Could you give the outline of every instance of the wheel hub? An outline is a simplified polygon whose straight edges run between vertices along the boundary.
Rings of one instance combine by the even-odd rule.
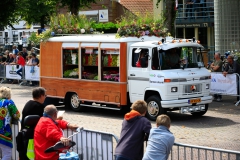
[[[154,101],[150,101],[148,104],[148,112],[150,116],[156,117],[159,113],[159,108],[158,104]]]
[[[79,106],[79,98],[75,93],[73,96],[72,94],[71,100],[71,104],[73,108],[78,108]]]

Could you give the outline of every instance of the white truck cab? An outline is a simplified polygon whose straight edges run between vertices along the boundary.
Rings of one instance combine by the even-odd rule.
[[[166,111],[178,110],[182,113],[190,112],[193,115],[201,116],[201,115],[205,114],[208,109],[208,104],[212,102],[212,96],[210,96],[210,74],[206,68],[203,65],[201,50],[204,46],[198,44],[196,40],[163,40],[160,42],[138,42],[131,45],[130,48],[128,66],[128,78],[130,101],[133,102],[140,99],[145,99],[148,105],[147,117],[153,120],[160,114],[166,113]],[[142,52],[144,52],[147,66],[143,67],[136,66],[140,57]]]

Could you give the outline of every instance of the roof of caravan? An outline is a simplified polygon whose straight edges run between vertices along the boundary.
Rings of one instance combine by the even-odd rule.
[[[160,42],[162,41],[162,37],[148,36],[143,36],[139,38],[135,37],[125,37],[117,38],[116,39],[115,34],[101,34],[97,35],[91,34],[86,35],[82,34],[81,35],[67,36],[63,36],[53,37],[48,40],[48,41],[53,42],[75,43],[83,42],[92,43],[96,43],[100,42],[107,43],[128,42],[137,42],[131,45],[133,47],[141,46],[144,47],[152,47],[158,45],[161,49],[166,50],[173,48],[180,47],[198,47],[203,48],[203,46],[202,45],[195,42],[183,42],[179,43],[179,39],[178,41],[177,39],[175,43],[172,43],[173,38],[171,37],[167,37],[166,40],[168,42],[165,42],[159,45],[158,44],[159,40]]]
[[[151,41],[156,40],[154,41],[159,41],[163,38],[152,36],[143,36],[139,38],[135,37],[134,37],[116,38],[115,34],[100,34],[98,35],[94,34],[90,35],[86,35],[80,34],[82,35],[69,36],[65,36],[53,37],[48,40],[48,41],[55,42],[68,42],[72,43],[81,42],[141,42],[143,38],[145,42],[146,41]]]

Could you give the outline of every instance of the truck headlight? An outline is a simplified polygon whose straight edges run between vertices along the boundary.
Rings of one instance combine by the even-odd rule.
[[[206,84],[206,89],[209,89],[210,87],[210,85],[208,84]]]
[[[171,92],[177,92],[177,87],[171,87]]]

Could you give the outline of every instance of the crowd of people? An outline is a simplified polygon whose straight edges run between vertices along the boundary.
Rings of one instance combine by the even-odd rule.
[[[236,61],[234,61],[234,56],[229,54],[226,55],[227,62],[226,66],[223,67],[223,61],[222,61],[220,52],[216,51],[214,55],[214,60],[210,67],[211,72],[218,72],[222,73],[225,78],[227,74],[231,74],[236,73],[240,75],[240,64]],[[216,101],[220,102],[222,100],[222,96],[219,94],[214,94],[214,101]],[[237,83],[237,95],[239,95],[239,83]],[[234,100],[234,104],[238,102],[239,100],[239,96],[237,96],[237,102],[236,100],[235,102]],[[239,82],[238,75],[236,81],[237,82]]]
[[[114,156],[116,160],[152,160],[159,159],[166,160],[174,143],[175,138],[169,130],[171,121],[167,115],[160,115],[156,121],[156,127],[152,128],[150,121],[145,116],[147,109],[147,105],[145,101],[139,100],[131,105],[132,110],[128,113],[125,114],[122,126],[120,139],[116,147]],[[22,142],[19,143],[19,134],[17,137],[17,141],[19,156],[19,160],[27,160],[31,159],[40,160],[59,160],[59,153],[55,152],[45,153],[45,150],[59,142],[63,143],[65,146],[69,146],[70,141],[63,133],[63,129],[68,129],[75,130],[80,127],[75,124],[71,124],[64,120],[62,116],[58,116],[58,111],[55,105],[49,105],[45,106],[44,103],[46,96],[46,90],[41,87],[37,87],[32,90],[32,100],[29,100],[25,105],[22,111],[21,120],[21,128],[20,132],[30,127],[25,124],[27,118],[30,116],[36,116],[40,118],[34,126],[33,139],[34,140],[32,153],[30,154],[28,149],[30,142],[30,135],[26,134],[29,138],[29,145],[22,145]],[[20,120],[20,114],[15,104],[11,98],[11,89],[7,87],[0,87],[0,138],[0,148],[2,151],[2,160],[9,160],[11,159],[13,143],[12,142],[13,137],[12,136],[11,122],[13,119]],[[144,154],[144,141],[148,141],[146,151]]]
[[[15,45],[13,45],[12,50],[12,51],[7,50],[3,53],[0,54],[0,64],[3,65],[16,65],[17,67],[17,71],[16,73],[22,78],[20,79],[24,79],[23,74],[23,68],[25,65],[30,66],[39,66],[39,59],[38,59],[36,54],[34,50],[35,49],[31,49],[31,52],[29,53],[26,48],[23,48],[22,51],[19,51]],[[11,80],[7,80],[8,83],[13,83],[11,84],[17,83],[17,81]],[[35,85],[35,82],[33,82],[32,85]]]

